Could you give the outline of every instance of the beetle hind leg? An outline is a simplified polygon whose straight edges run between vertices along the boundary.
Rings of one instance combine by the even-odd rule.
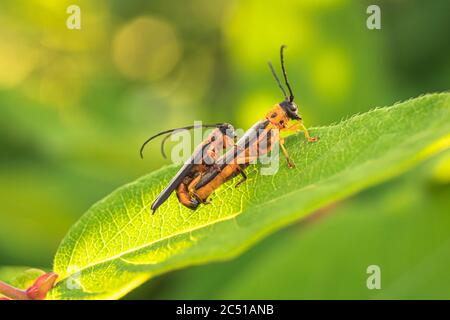
[[[196,199],[196,201],[200,202],[198,203],[206,204],[210,204],[211,202],[207,199],[202,199],[195,191],[191,191],[190,193],[191,197]]]
[[[235,184],[235,188],[239,187],[239,186],[247,180],[247,176],[245,172],[239,167],[237,167],[237,169],[242,177],[240,181],[239,182]]]

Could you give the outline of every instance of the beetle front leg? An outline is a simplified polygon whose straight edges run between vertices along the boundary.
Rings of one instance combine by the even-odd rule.
[[[304,126],[303,122],[300,122],[300,126],[304,133],[305,137],[308,141],[309,142],[315,142],[319,140],[319,137],[311,137],[309,134],[308,129]]]
[[[279,142],[281,148],[284,156],[285,157],[289,168],[293,168],[295,167],[294,163],[290,160],[289,155],[284,145],[284,139],[280,137]]]

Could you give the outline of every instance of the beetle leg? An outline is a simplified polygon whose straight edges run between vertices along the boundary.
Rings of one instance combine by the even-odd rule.
[[[240,185],[247,180],[247,176],[243,170],[244,169],[241,169],[238,165],[237,169],[241,175],[242,177],[242,179],[235,185],[235,189],[236,188]]]
[[[202,203],[205,204],[209,204],[212,202],[210,200],[206,199],[207,200],[203,200]]]
[[[212,168],[217,172],[220,172],[221,171],[220,167],[217,163],[213,163],[215,164],[212,164]]]
[[[306,127],[304,126],[303,122],[300,122],[300,126],[304,133],[305,137],[308,141],[309,142],[315,142],[319,140],[319,137],[312,137],[310,136],[308,131]]]
[[[280,137],[279,141],[281,149],[282,149],[283,154],[285,157],[287,161],[289,169],[295,167],[294,163],[290,160],[288,153],[284,145],[284,139]]]
[[[207,165],[214,165],[217,159],[217,156],[216,149],[214,146],[210,146],[205,150],[205,154],[203,159],[202,160],[203,163]]]
[[[295,123],[285,129],[283,129],[283,131],[290,132],[296,132],[300,130],[301,130],[300,125],[299,123]]]
[[[199,195],[194,191],[190,192],[191,196],[195,198],[195,199],[203,204],[210,204],[211,202],[209,200],[205,199],[206,200],[201,199]]]
[[[203,175],[201,174],[197,175],[189,184],[188,187],[188,191],[191,195],[195,189],[196,186],[201,179]]]
[[[225,135],[224,138],[224,143],[223,147],[224,149],[229,148],[235,145],[235,141],[234,139],[230,137]]]
[[[203,174],[200,174],[197,176],[189,183],[188,188],[188,192],[191,199],[194,200],[194,199],[197,201],[202,203],[203,204],[207,204],[211,203],[207,200],[204,200],[199,197],[195,191],[195,188],[196,186],[203,176]]]
[[[319,140],[319,137],[311,137],[309,134],[308,129],[304,126],[303,122],[298,122],[285,129],[282,131],[291,132],[303,131],[305,136],[309,143],[310,142],[314,142]]]

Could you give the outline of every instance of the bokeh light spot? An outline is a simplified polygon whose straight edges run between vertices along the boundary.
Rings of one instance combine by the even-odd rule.
[[[0,40],[0,88],[11,88],[21,83],[31,72],[36,66],[38,59],[38,54],[33,48],[26,44],[16,37],[14,41],[5,37],[1,37],[0,33],[1,42]]]
[[[181,52],[180,44],[173,27],[166,22],[158,18],[146,16],[137,18],[120,29],[113,40],[113,58],[116,65],[120,72],[125,76],[131,79],[153,80],[157,80],[162,78],[174,68],[180,58]]]

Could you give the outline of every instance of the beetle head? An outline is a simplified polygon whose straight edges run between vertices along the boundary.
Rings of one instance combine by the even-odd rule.
[[[231,124],[225,123],[221,124],[220,124],[217,126],[220,131],[222,134],[227,136],[233,139],[236,137],[234,128]]]
[[[285,100],[279,104],[284,111],[291,120],[302,120],[301,116],[298,110],[298,106],[292,101],[292,102],[288,100]]]

